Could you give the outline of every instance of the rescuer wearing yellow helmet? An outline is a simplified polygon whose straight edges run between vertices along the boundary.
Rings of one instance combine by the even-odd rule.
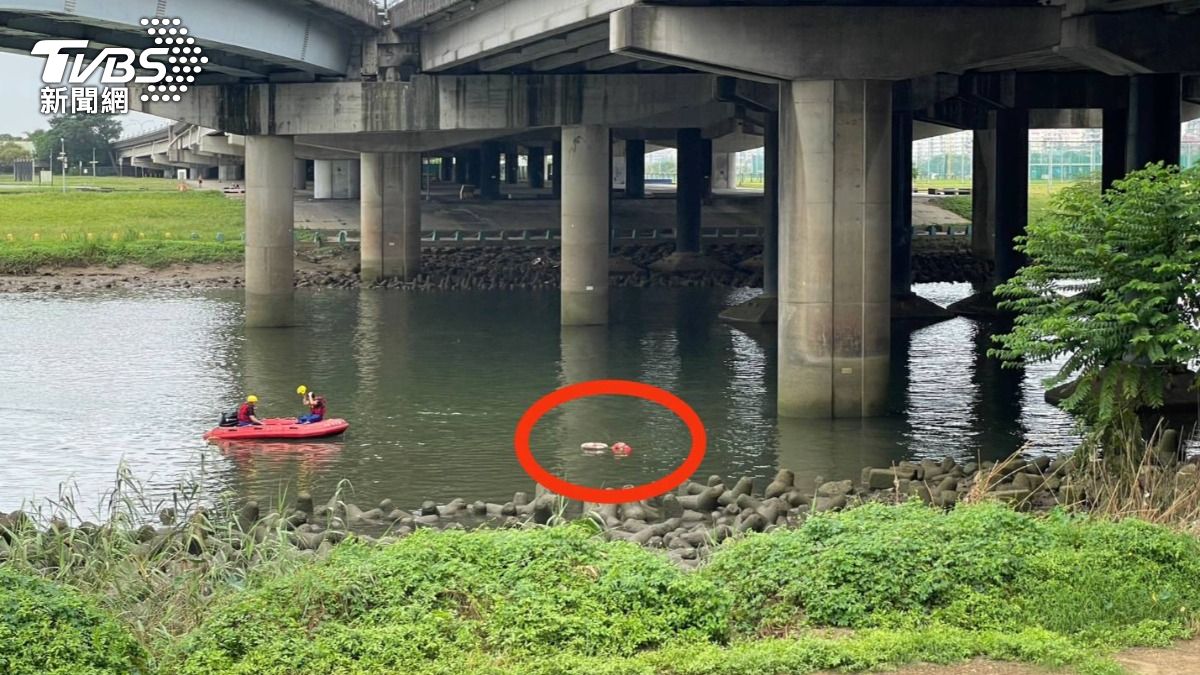
[[[300,385],[297,389],[297,394],[302,395],[302,403],[309,407],[309,413],[301,416],[297,418],[297,424],[308,424],[320,422],[324,419],[326,412],[326,405],[325,398],[309,391],[306,385]]]
[[[255,406],[258,401],[258,397],[252,394],[247,397],[245,402],[239,407],[237,416],[238,420],[237,423],[239,427],[244,426],[259,426],[264,423],[256,417]]]

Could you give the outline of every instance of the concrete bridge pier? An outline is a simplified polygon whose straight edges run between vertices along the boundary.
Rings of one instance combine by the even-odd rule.
[[[1115,181],[1123,178],[1126,174],[1128,122],[1128,110],[1123,107],[1110,107],[1103,110],[1102,127],[1102,185],[1105,190],[1110,189]]]
[[[246,222],[245,257],[246,297],[245,322],[248,327],[275,327],[289,325],[292,319],[293,280],[294,270],[293,230],[294,224],[293,195],[294,144],[291,136],[247,136],[245,140],[246,176],[245,218]]]
[[[913,273],[912,269],[913,205],[912,184],[913,114],[910,107],[910,84],[903,82],[894,85],[891,142],[891,316],[893,320],[928,323],[954,318],[954,313],[912,292]]]
[[[481,155],[481,164],[478,176],[479,195],[484,199],[492,200],[500,198],[500,143],[489,141],[482,144]]]
[[[381,279],[395,277],[411,280],[419,271],[420,255],[421,155],[417,152],[361,153],[361,222],[360,275],[364,282],[372,283]]]
[[[481,181],[482,167],[482,151],[479,149],[473,149],[466,152],[465,159],[465,167],[464,174],[466,178],[466,183],[478,187],[482,185]]]
[[[307,160],[297,158],[294,160],[293,181],[293,187],[297,190],[302,190],[306,188],[307,184]]]
[[[593,125],[562,127],[562,152],[555,157],[562,159],[561,244],[561,323],[565,326],[608,324],[608,266],[610,223],[610,132],[607,126]]]
[[[1129,79],[1128,98],[1120,104],[1105,108],[1103,114],[1103,155],[1102,179],[1105,190],[1129,172],[1144,168],[1146,164],[1161,161],[1167,164],[1179,164],[1181,151],[1179,134],[1174,131],[1181,123],[1182,82],[1179,74],[1132,75]]]
[[[559,139],[552,143],[552,158],[551,171],[552,192],[555,198],[561,199],[562,193],[562,185],[563,163],[562,143]]]
[[[990,124],[988,128],[973,130],[972,206],[972,220],[971,245],[974,255],[985,261],[994,261],[995,201],[993,190],[994,175],[996,170],[996,146],[994,125]]]
[[[514,185],[518,182],[519,166],[519,153],[518,146],[514,144],[508,144],[504,150],[504,170],[505,184]]]
[[[676,254],[696,254],[700,253],[701,211],[705,189],[704,178],[711,162],[705,158],[704,140],[699,129],[680,129],[677,133],[677,180],[676,203]]]
[[[976,131],[973,200],[973,226],[972,247],[978,255],[989,257],[995,262],[992,277],[978,293],[952,304],[948,309],[959,315],[985,318],[996,317],[998,313],[992,291],[996,285],[1010,279],[1024,263],[1024,256],[1015,250],[1015,238],[1024,235],[1028,221],[1029,143],[1029,111],[1025,109],[1000,109],[989,112],[989,129]]]
[[[884,81],[862,80],[792,81],[781,86],[780,125],[780,292],[778,338],[778,412],[783,417],[817,418],[878,416],[885,412],[890,355],[890,251],[892,84]]]
[[[773,324],[778,322],[779,256],[779,112],[767,112],[764,130],[764,182],[762,214],[763,240],[762,264],[763,268],[763,291],[759,296],[723,311],[720,315],[721,320],[734,323]]]
[[[1162,74],[1138,75],[1130,78],[1126,149],[1126,171],[1132,171],[1144,168],[1146,164],[1160,161],[1170,165],[1179,165],[1181,150],[1180,136],[1182,91],[1180,75],[1176,74]]]
[[[334,172],[333,160],[322,160],[318,159],[314,161],[314,166],[313,195],[314,199],[331,199],[333,196]]]
[[[719,262],[703,256],[701,244],[702,206],[709,189],[709,182],[712,165],[711,141],[702,137],[700,129],[686,128],[677,130],[677,163],[675,252],[651,265],[652,269],[664,273],[703,271],[722,266]]]
[[[996,111],[996,150],[997,164],[993,183],[995,194],[995,281],[999,283],[1009,280],[1025,262],[1024,256],[1015,250],[1015,238],[1024,235],[1028,221],[1029,177],[1029,115],[1026,109],[1003,109]]]
[[[241,180],[240,173],[240,167],[236,164],[223,163],[218,165],[217,177],[220,182],[231,182]]]
[[[645,140],[631,139],[625,142],[625,194],[627,198],[642,198],[645,194]]]
[[[892,115],[891,160],[891,284],[893,300],[911,295],[912,275],[912,169],[913,116],[911,111],[894,108]],[[899,101],[893,100],[894,105]]]
[[[700,171],[701,177],[701,203],[707,203],[711,200],[714,176],[714,156],[712,140],[701,136],[700,145],[700,154],[699,159],[701,167]]]
[[[454,182],[461,185],[468,183],[467,164],[467,157],[465,153],[455,152],[453,158],[453,178]]]
[[[544,187],[545,165],[545,151],[543,147],[538,146],[528,148],[528,179],[529,187],[533,189],[541,189]]]

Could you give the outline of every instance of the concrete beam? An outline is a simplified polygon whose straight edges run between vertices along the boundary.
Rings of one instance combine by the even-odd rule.
[[[131,90],[131,109],[234,134],[318,135],[376,132],[491,131],[587,124],[610,126],[687,126],[690,119],[703,118],[708,108],[727,115],[733,106],[715,102],[716,77],[703,74],[623,74],[615,75],[507,75],[415,76],[410,82],[349,82],[260,85],[211,85],[194,87],[181,102],[141,102],[136,89]]]
[[[1193,103],[1200,104],[1200,76],[1190,76],[1183,78],[1181,85],[1181,94],[1184,100]]]
[[[1146,10],[1138,12],[1091,14],[1069,18],[1063,22],[1061,45],[1056,52],[1088,68],[1112,75],[1191,72],[1200,71],[1200,40],[1195,39],[1200,33],[1200,14],[1176,15],[1154,10]]]
[[[558,54],[534,61],[531,68],[536,72],[552,71],[578,63],[611,55],[607,43],[602,41],[590,44],[571,51]]]
[[[963,130],[957,128],[928,122],[918,121],[913,122],[913,141],[926,139],[958,132]]]
[[[201,138],[198,145],[200,151],[206,153],[241,157],[244,156],[245,150],[244,142],[239,144],[231,143],[230,138],[224,135],[206,135]]]
[[[475,4],[466,0],[406,0],[393,4],[388,11],[389,23],[393,29],[411,28],[441,18],[445,17],[458,7]]]
[[[613,11],[633,4],[634,0],[506,0],[505,2],[481,3],[460,20],[455,20],[444,26],[430,25],[422,33],[422,71],[429,72],[444,70],[542,40],[555,33],[571,30],[603,20]]]
[[[1113,107],[1114,103],[1124,107],[1128,94],[1128,79],[1087,71],[1065,72],[1022,72],[1009,71],[993,73],[972,73],[957,77],[957,91],[952,95],[993,107],[1014,108],[1100,108]]]
[[[960,72],[996,59],[1048,50],[1058,45],[1061,10],[1051,7],[686,7],[638,5],[615,12],[610,19],[610,48],[614,53],[751,79],[795,80],[800,79],[902,79],[941,72]]]
[[[481,72],[491,72],[508,69],[537,59],[572,50],[587,44],[607,41],[609,31],[607,23],[601,22],[575,31],[551,37],[545,40],[530,44],[519,49],[480,61],[478,67]]]
[[[378,30],[382,25],[379,6],[372,0],[289,0],[313,10],[323,16],[353,24],[360,28]]]
[[[585,69],[589,72],[601,72],[616,68],[630,65],[637,62],[636,60],[611,53],[589,61],[585,64]]]
[[[339,159],[352,157],[355,153],[372,152],[387,152],[391,153],[418,152],[425,153],[442,149],[475,144],[505,136],[505,132],[489,131],[448,131],[444,132],[364,132],[360,133],[305,135],[297,137],[297,155],[309,159],[324,158]]]
[[[243,0],[206,0],[202,3],[190,3],[182,17],[190,33],[211,57],[210,68],[215,69],[222,53],[246,57],[262,62],[329,75],[345,75],[355,43],[355,38],[340,26],[325,20],[298,2],[247,2]],[[0,0],[0,12],[14,16],[8,23],[24,21],[49,22],[62,27],[53,29],[55,35],[63,35],[63,30],[102,29],[116,43],[132,47],[145,46],[147,38],[140,18],[159,15],[156,3],[145,0],[121,2],[70,2],[65,11],[63,2],[55,0]],[[357,0],[312,0],[319,3],[352,2]]]
[[[1034,129],[1056,129],[1103,128],[1103,109],[1030,109],[1029,114],[1029,128]]]
[[[295,154],[298,159],[311,160],[345,160],[357,158],[359,153],[353,148],[343,148],[327,147],[312,144],[306,140],[310,137],[305,137],[305,143],[297,142],[295,146]]]

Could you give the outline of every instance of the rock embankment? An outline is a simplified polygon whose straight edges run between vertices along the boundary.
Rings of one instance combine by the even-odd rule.
[[[423,250],[420,274],[413,280],[388,279],[366,286],[424,292],[471,290],[557,289],[561,279],[561,252],[557,247],[442,247]],[[244,281],[241,264],[222,263],[209,265],[197,264],[157,270],[134,268],[57,268],[32,275],[0,276],[0,293],[63,293],[115,289],[150,290],[181,290],[243,287]],[[615,287],[761,287],[763,276],[760,244],[712,244],[704,251],[709,261],[702,270],[669,272],[652,268],[675,251],[673,243],[617,247],[610,260],[610,284]],[[915,282],[979,281],[987,277],[989,267],[947,237],[923,237],[914,243],[913,264]],[[356,267],[357,252],[351,248],[330,247],[298,253],[295,284],[299,288],[358,288],[363,286]]]
[[[978,284],[991,278],[993,264],[976,256],[971,251],[969,241],[962,237],[932,236],[914,237],[912,255],[913,279],[915,283],[964,282]]]
[[[952,459],[902,462],[888,468],[864,468],[859,481],[843,480],[807,484],[788,470],[780,470],[770,482],[746,477],[731,481],[715,475],[702,482],[688,481],[673,492],[648,501],[615,505],[572,502],[544,492],[518,492],[506,503],[454,499],[442,505],[428,500],[415,509],[400,508],[390,498],[366,508],[335,496],[323,504],[304,492],[282,510],[263,513],[257,501],[245,503],[231,518],[235,527],[217,526],[203,509],[180,519],[172,509],[161,511],[158,526],[143,525],[136,535],[142,553],[150,556],[172,543],[180,543],[196,554],[245,545],[245,536],[258,540],[281,535],[300,550],[323,552],[352,534],[368,540],[401,538],[420,528],[525,527],[582,519],[592,520],[606,537],[664,550],[673,561],[688,568],[697,564],[712,546],[732,536],[800,525],[810,514],[844,509],[867,501],[904,501],[916,499],[943,509],[964,501],[1001,500],[1020,508],[1041,509],[1082,503],[1085,489],[1072,479],[1073,461],[1070,457],[1040,458],[961,464]],[[0,515],[0,560],[4,555],[9,532],[33,522],[19,511]],[[56,520],[49,526],[58,533],[72,529]],[[85,524],[76,528],[83,533],[95,532],[97,525]],[[1198,478],[1193,465],[1180,472]]]

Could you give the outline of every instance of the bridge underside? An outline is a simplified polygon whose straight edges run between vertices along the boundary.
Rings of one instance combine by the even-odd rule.
[[[1029,129],[1086,126],[1105,130],[1105,181],[1152,161],[1179,161],[1179,122],[1200,112],[1200,2],[1144,0],[836,2],[740,2],[596,0],[407,0],[389,9],[390,30],[362,52],[361,79],[288,83],[274,74],[198,87],[182,102],[137,104],[144,111],[244,138],[248,198],[248,271],[254,299],[290,296],[289,242],[283,225],[290,217],[291,184],[274,175],[302,157],[313,158],[314,192],[331,197],[350,175],[361,185],[362,268],[370,277],[415,275],[418,267],[421,155],[442,157],[440,179],[471,185],[483,199],[499,199],[523,157],[528,187],[561,197],[563,324],[608,322],[609,195],[619,166],[628,199],[645,195],[644,152],[653,147],[675,147],[680,159],[676,201],[676,251],[668,263],[682,270],[701,263],[700,204],[727,172],[730,154],[755,144],[767,148],[764,230],[764,304],[778,314],[779,412],[788,417],[852,417],[882,414],[889,370],[890,326],[895,307],[922,307],[911,293],[911,140],[960,128],[976,130],[973,247],[995,265],[995,283],[1007,279],[1022,263],[1013,246],[1026,222]],[[250,312],[256,322],[280,321],[275,312]],[[924,306],[925,319],[946,313]]]
[[[198,81],[309,81],[324,77],[342,78],[348,75],[352,62],[360,61],[360,38],[356,33],[365,29],[359,9],[348,14],[318,7],[334,0],[275,2],[250,2],[239,0],[207,0],[178,7],[178,15],[208,60]],[[46,0],[0,0],[0,50],[28,54],[37,41],[49,39],[85,39],[90,41],[89,59],[110,46],[143,49],[156,46],[140,20],[164,15],[152,1],[63,3]],[[347,11],[371,0],[346,0]]]

